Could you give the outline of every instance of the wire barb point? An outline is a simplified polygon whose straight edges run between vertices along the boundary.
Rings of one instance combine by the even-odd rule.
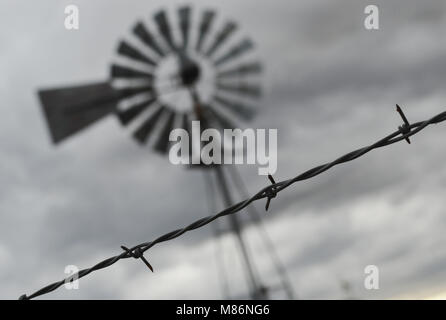
[[[410,133],[410,124],[406,117],[404,113],[398,104],[396,104],[396,110],[400,115],[404,123],[403,125],[398,127],[402,135],[404,135]],[[411,144],[409,137],[405,137],[405,140],[409,143],[407,144]]]
[[[272,186],[270,188],[266,190],[267,200],[265,208],[266,211],[268,211],[271,199],[275,198],[277,195],[276,187]],[[273,185],[277,184],[276,183],[273,177],[269,174],[268,173],[268,178],[272,184]]]
[[[152,272],[154,272],[153,268],[150,263],[146,260],[140,248],[137,248],[133,251],[124,246],[121,246],[121,248],[125,251],[132,257],[136,259],[141,259]]]

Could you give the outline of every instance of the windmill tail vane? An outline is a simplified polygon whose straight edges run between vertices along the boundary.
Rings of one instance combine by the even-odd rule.
[[[99,82],[86,85],[54,89],[43,90],[39,91],[39,96],[48,125],[52,141],[56,144],[78,132],[108,115],[116,111],[116,104],[120,97],[120,92],[115,89],[107,82]]]

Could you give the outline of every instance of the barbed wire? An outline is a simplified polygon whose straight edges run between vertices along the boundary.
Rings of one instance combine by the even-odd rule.
[[[120,260],[130,258],[141,259],[147,267],[153,271],[151,266],[148,261],[144,258],[144,252],[159,243],[172,240],[179,237],[185,233],[202,227],[221,217],[237,213],[253,202],[263,199],[267,199],[266,209],[267,211],[271,200],[276,197],[278,193],[297,182],[309,179],[322,173],[337,165],[354,160],[375,149],[390,145],[405,140],[410,143],[409,137],[413,136],[431,124],[436,124],[446,120],[446,111],[438,114],[430,119],[410,124],[399,106],[397,104],[397,110],[400,114],[404,122],[396,131],[381,139],[373,144],[348,153],[331,162],[315,167],[293,178],[276,183],[271,175],[268,176],[271,183],[246,200],[239,202],[223,210],[216,214],[202,218],[181,229],[174,230],[159,237],[152,241],[139,244],[129,249],[122,245],[123,253],[106,259],[89,268],[80,271],[62,280],[46,286],[28,296],[25,294],[18,299],[23,300],[28,300],[51,292],[65,284],[81,278],[95,271],[109,267]]]

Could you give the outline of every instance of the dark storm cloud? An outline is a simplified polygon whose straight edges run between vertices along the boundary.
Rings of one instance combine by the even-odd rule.
[[[4,76],[0,81],[2,117],[0,121],[1,164],[0,205],[1,218],[0,249],[0,298],[13,298],[63,277],[63,268],[70,263],[83,268],[120,251],[119,246],[147,241],[208,214],[205,197],[202,173],[174,167],[149,149],[137,146],[112,116],[56,148],[51,147],[35,93],[38,88],[105,79],[117,39],[124,36],[137,18],[147,18],[152,11],[167,4],[162,0],[157,3],[110,1],[106,4],[78,1],[81,11],[81,30],[70,34],[61,26],[65,2],[41,1],[38,6],[10,0],[0,10],[11,12],[2,22],[1,35],[6,44],[0,64]],[[402,123],[394,109],[394,103],[402,103],[410,120],[417,121],[444,110],[445,48],[442,34],[446,24],[444,3],[436,1],[379,1],[381,30],[371,32],[363,29],[363,9],[370,1],[259,1],[200,2],[199,6],[214,7],[239,21],[244,31],[253,36],[266,67],[265,96],[253,126],[279,129],[279,164],[276,180],[285,179],[374,141],[395,130]],[[300,297],[323,298],[342,297],[339,278],[351,281],[359,297],[387,297],[430,284],[433,273],[440,280],[444,270],[443,231],[446,220],[441,204],[445,183],[443,128],[439,125],[413,137],[413,145],[398,144],[336,168],[310,181],[292,186],[272,201],[271,210],[266,217],[271,235],[288,267],[291,277]],[[212,229],[208,227],[188,234],[181,239],[155,247],[150,255],[158,272],[148,277],[141,265],[132,259],[86,278],[78,291],[60,289],[50,297],[61,298],[219,298],[213,255]],[[363,269],[366,264],[376,264],[382,268],[382,289],[373,296],[362,289]],[[269,182],[256,174],[256,168],[241,167],[249,192],[253,193]],[[259,255],[260,266],[270,270],[265,255]],[[251,241],[253,252],[262,252],[261,244]],[[242,275],[234,273],[233,284],[244,281]],[[232,261],[237,253],[227,248],[227,255]],[[234,290],[234,295],[243,294],[243,289]],[[175,7],[175,1],[166,6]]]

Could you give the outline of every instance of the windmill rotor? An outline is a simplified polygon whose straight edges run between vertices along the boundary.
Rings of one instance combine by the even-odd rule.
[[[166,11],[162,10],[156,13],[153,17],[155,29],[151,30],[140,21],[133,29],[148,50],[159,55],[159,59],[155,63],[140,51],[130,50],[128,45],[122,50],[118,50],[118,55],[123,55],[133,61],[150,65],[153,71],[137,70],[117,64],[112,65],[111,74],[111,80],[145,80],[153,85],[153,98],[149,103],[132,105],[125,110],[117,110],[118,117],[128,120],[120,123],[126,126],[135,119],[143,114],[145,110],[153,105],[159,105],[159,110],[148,115],[147,121],[143,121],[133,135],[139,143],[147,143],[149,135],[156,134],[152,128],[158,124],[163,118],[167,118],[161,128],[158,141],[155,142],[155,150],[166,154],[169,143],[165,142],[178,117],[190,121],[196,117],[193,106],[194,102],[190,100],[188,92],[191,87],[195,87],[200,97],[202,107],[205,111],[200,115],[206,118],[206,122],[217,126],[222,129],[236,127],[231,118],[247,121],[252,119],[255,109],[245,105],[237,98],[257,100],[260,96],[261,90],[257,83],[239,83],[235,81],[248,75],[261,75],[261,65],[258,61],[240,62],[234,67],[225,67],[231,60],[235,61],[246,52],[253,49],[252,40],[246,39],[228,49],[216,58],[213,58],[214,53],[228,41],[237,29],[235,22],[226,22],[213,33],[212,26],[217,28],[215,20],[216,16],[214,11],[209,10],[202,12],[196,24],[191,18],[191,7],[185,6],[178,9],[177,14],[177,29],[173,28]],[[189,100],[189,107],[179,107],[176,102],[169,98],[157,85],[162,79],[173,80],[178,91],[182,91],[183,100]],[[176,66],[171,67],[170,74],[161,74],[156,69],[170,58]],[[200,90],[201,82],[206,82],[211,88],[208,99],[203,99]],[[196,29],[195,47],[191,34],[192,28]],[[179,30],[179,40],[175,39],[174,30]],[[124,114],[133,114],[131,120]],[[174,91],[171,97],[179,93]],[[205,73],[206,68],[212,70]]]
[[[131,136],[141,145],[153,140],[153,148],[162,154],[167,154],[169,143],[168,138],[169,132],[179,124],[196,119],[192,100],[189,92],[191,87],[196,88],[202,105],[204,121],[220,129],[235,128],[238,121],[250,121],[255,113],[255,101],[261,96],[261,89],[258,82],[240,80],[260,75],[262,70],[260,62],[243,60],[243,55],[254,49],[251,39],[243,38],[240,42],[232,41],[239,29],[234,21],[219,22],[215,11],[209,9],[199,13],[195,22],[192,18],[192,7],[183,5],[171,17],[166,10],[161,10],[154,14],[150,24],[145,21],[137,21],[126,39],[119,40],[116,51],[117,61],[110,65],[110,80],[79,86],[40,90],[39,95],[53,142],[57,144],[74,135],[90,125],[111,114],[115,114],[123,126],[132,128]],[[166,68],[161,67],[166,64],[170,66],[169,74],[164,73]],[[251,105],[246,105],[246,100],[251,100]],[[184,106],[184,101],[189,101],[189,106]]]

